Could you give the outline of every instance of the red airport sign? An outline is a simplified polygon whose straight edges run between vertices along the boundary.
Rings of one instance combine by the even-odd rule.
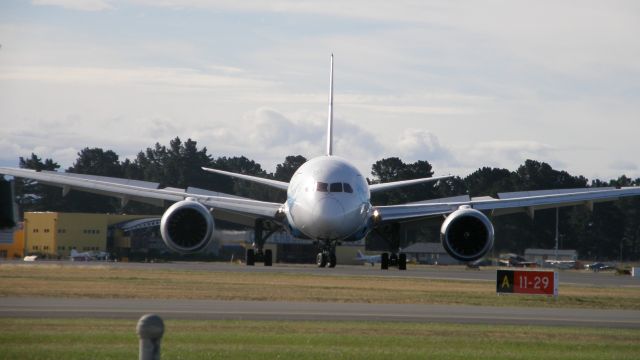
[[[554,271],[548,271],[510,270],[497,270],[497,275],[496,290],[498,294],[506,293],[527,294],[537,294],[558,297],[558,273]]]

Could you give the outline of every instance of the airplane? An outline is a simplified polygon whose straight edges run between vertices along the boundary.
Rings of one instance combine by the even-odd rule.
[[[71,190],[85,191],[119,198],[124,207],[130,200],[161,206],[167,201],[174,203],[163,214],[160,225],[161,237],[169,249],[179,253],[194,253],[205,249],[211,243],[216,218],[254,228],[254,246],[246,251],[246,264],[252,266],[257,261],[272,266],[272,252],[263,246],[268,237],[277,231],[284,230],[299,238],[313,239],[318,245],[317,266],[332,268],[336,266],[335,246],[339,243],[360,240],[376,228],[389,225],[393,228],[404,222],[430,218],[442,218],[440,237],[444,249],[455,259],[468,263],[481,258],[493,248],[494,230],[490,217],[523,212],[533,218],[536,210],[581,205],[592,211],[595,203],[640,195],[640,187],[568,189],[502,193],[496,198],[490,197],[472,198],[466,195],[398,205],[371,205],[371,194],[416,184],[446,179],[446,176],[372,184],[346,159],[333,154],[333,56],[331,54],[329,84],[329,102],[325,154],[311,159],[298,168],[289,183],[270,179],[207,168],[203,170],[268,186],[287,193],[287,199],[284,203],[266,202],[191,187],[186,189],[162,188],[158,183],[108,177],[1,167],[0,174],[36,180],[41,183],[61,187],[64,196]],[[399,243],[390,239],[391,254],[383,253],[381,257],[381,268],[386,270],[395,258],[400,269],[406,269],[406,256],[399,254]]]
[[[70,261],[84,261],[103,260],[107,260],[109,255],[107,252],[100,252],[102,251],[94,252],[81,252],[81,253],[74,249],[72,249],[70,253]]]
[[[545,267],[549,267],[561,269],[575,269],[576,267],[577,262],[574,260],[545,260],[544,263]]]
[[[375,266],[376,263],[380,263],[381,261],[381,255],[364,255],[359,249],[357,252],[357,257],[356,255],[355,260],[361,261],[364,263],[368,263],[372,265],[370,266]]]
[[[528,261],[523,257],[512,253],[507,254],[501,254],[498,262],[500,266],[513,267],[537,267],[538,263],[534,261]]]

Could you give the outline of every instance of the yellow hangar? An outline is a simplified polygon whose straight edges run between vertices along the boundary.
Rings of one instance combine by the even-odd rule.
[[[149,217],[144,215],[126,215],[104,214],[74,213],[46,212],[25,212],[23,223],[25,253],[34,254],[40,254],[53,257],[67,257],[72,249],[82,252],[87,251],[107,251],[108,228],[111,225],[125,221]]]

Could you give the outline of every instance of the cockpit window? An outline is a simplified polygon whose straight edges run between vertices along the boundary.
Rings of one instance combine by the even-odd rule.
[[[330,192],[342,192],[343,190],[342,183],[331,183],[330,188]]]
[[[328,192],[328,183],[318,182],[317,181],[317,186],[316,190],[320,192]]]
[[[349,183],[345,183],[343,184],[344,188],[344,192],[349,193],[353,193],[353,190]]]

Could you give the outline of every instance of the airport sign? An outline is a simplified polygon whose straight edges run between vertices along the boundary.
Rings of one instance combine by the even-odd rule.
[[[519,294],[535,294],[558,297],[558,273],[554,271],[526,270],[511,270],[501,269],[497,270],[496,285],[496,290],[498,294],[512,293]]]

